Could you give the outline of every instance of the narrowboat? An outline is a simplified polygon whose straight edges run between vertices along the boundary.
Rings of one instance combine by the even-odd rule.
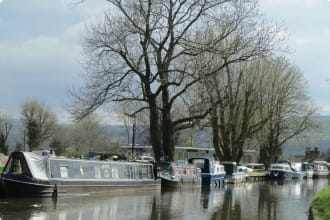
[[[158,169],[159,169],[158,174],[161,180],[161,184],[162,188],[189,187],[200,187],[201,185],[201,173],[200,169],[191,164],[186,163],[164,162],[156,162],[155,166],[156,165]]]
[[[217,161],[215,161],[212,157],[208,157],[206,156],[204,157],[193,157],[188,159],[188,163],[192,164],[197,167],[201,169],[202,186],[203,185],[209,185],[212,183],[216,183],[214,184],[219,185],[224,182],[225,174],[224,166]]]
[[[313,178],[314,170],[313,172],[313,167],[307,162],[303,162],[301,168],[301,169],[304,174],[304,178]]]
[[[246,181],[246,174],[243,170],[242,166],[238,166],[236,162],[230,161],[226,161],[222,162],[222,164],[224,167],[226,173],[225,178],[225,182],[228,183],[241,183]],[[248,169],[250,169],[249,167]]]
[[[133,162],[109,161],[98,161],[78,159],[73,159],[54,157],[46,157],[30,152],[13,152],[10,157],[1,175],[1,180],[6,196],[24,197],[53,197],[65,195],[79,193],[108,192],[112,190],[118,190],[161,189],[160,180],[157,180],[154,174],[153,165]]]
[[[270,179],[281,180],[288,179],[292,179],[293,177],[293,172],[289,164],[285,163],[277,163],[275,164],[271,164],[271,166],[269,174]]]
[[[325,161],[314,161],[313,164],[313,169],[314,173],[313,174],[313,178],[327,178],[329,175],[328,163]]]

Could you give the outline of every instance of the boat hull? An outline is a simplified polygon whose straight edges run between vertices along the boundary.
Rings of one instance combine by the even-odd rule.
[[[124,191],[147,190],[158,190],[161,188],[160,181],[141,180],[135,181],[104,181],[100,182],[92,181],[61,181],[49,183],[42,183],[28,182],[16,180],[8,179],[3,179],[4,185],[4,195],[8,197],[53,197],[69,195],[74,194],[95,193],[99,193],[115,191]]]
[[[99,161],[76,159],[49,157],[45,157],[29,152],[13,152],[11,155],[3,173],[1,173],[1,180],[3,184],[3,191],[6,196],[23,197],[55,197],[69,194],[109,192],[114,191],[129,191],[153,189],[161,189],[161,180],[156,177],[152,164],[145,164],[133,162],[118,161]]]
[[[169,178],[161,177],[161,184],[162,188],[174,188],[179,187],[177,188],[185,187],[189,188],[190,187],[201,187],[201,178]]]
[[[230,183],[234,184],[237,183],[241,183],[246,182],[246,177],[245,173],[233,173],[232,175],[228,176],[226,176],[225,181],[226,183]]]
[[[314,170],[313,177],[314,178],[328,178],[329,176],[329,172],[327,171],[318,171]]]
[[[287,179],[292,179],[293,177],[293,172],[289,172],[280,170],[271,170],[269,174],[269,178],[272,179],[282,180]]]
[[[213,174],[207,173],[203,173],[201,174],[202,180],[202,185],[209,185],[213,183],[218,184],[220,184],[224,182],[225,175],[224,173],[222,174]]]
[[[293,172],[293,174],[292,178],[295,179],[302,180],[303,179],[305,174],[303,172],[297,171],[298,172]]]

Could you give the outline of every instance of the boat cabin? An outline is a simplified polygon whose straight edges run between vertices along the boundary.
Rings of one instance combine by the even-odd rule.
[[[79,159],[74,159],[54,157],[46,157],[30,152],[13,152],[9,158],[9,160],[1,174],[1,180],[5,185],[8,194],[40,196],[49,196],[58,192],[69,193],[77,191],[82,192],[108,191],[111,188],[121,189],[130,187],[134,189],[138,187],[143,188],[160,188],[160,182],[155,178],[153,164],[121,161],[99,161]]]

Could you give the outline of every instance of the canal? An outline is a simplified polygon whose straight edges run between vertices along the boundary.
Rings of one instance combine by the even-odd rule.
[[[112,193],[108,195],[80,195],[60,197],[55,200],[50,198],[44,199],[0,199],[0,220],[10,219],[65,220],[84,219],[89,220],[94,219],[136,220],[153,219],[163,220],[174,219],[199,220],[204,219],[227,220],[301,220],[308,219],[308,211],[313,195],[330,184],[327,179],[321,179],[319,180],[311,180],[280,182],[262,182],[248,183],[233,185],[226,185],[220,189],[212,187],[208,188],[182,189],[167,191],[150,191],[120,194]]]

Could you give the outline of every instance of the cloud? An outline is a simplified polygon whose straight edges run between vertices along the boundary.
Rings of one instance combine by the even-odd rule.
[[[320,4],[323,4],[327,1],[325,0],[286,0],[285,2],[281,1],[267,0],[262,0],[259,2],[263,5],[262,6],[269,8],[275,7],[286,8],[291,7],[298,8],[313,9],[318,8]]]
[[[22,103],[27,99],[36,99],[43,102],[47,105],[54,109],[65,118],[67,118],[64,107],[69,101],[67,92],[70,87],[79,85],[83,82],[80,76],[82,69],[79,61],[81,61],[81,48],[80,44],[84,28],[86,22],[99,16],[107,8],[104,0],[86,1],[80,4],[72,5],[79,0],[62,0],[58,1],[48,0],[13,0],[5,1],[0,8],[0,26],[1,30],[0,41],[0,73],[1,77],[0,86],[0,94],[2,94],[0,105],[0,110],[10,111],[16,115]]]

